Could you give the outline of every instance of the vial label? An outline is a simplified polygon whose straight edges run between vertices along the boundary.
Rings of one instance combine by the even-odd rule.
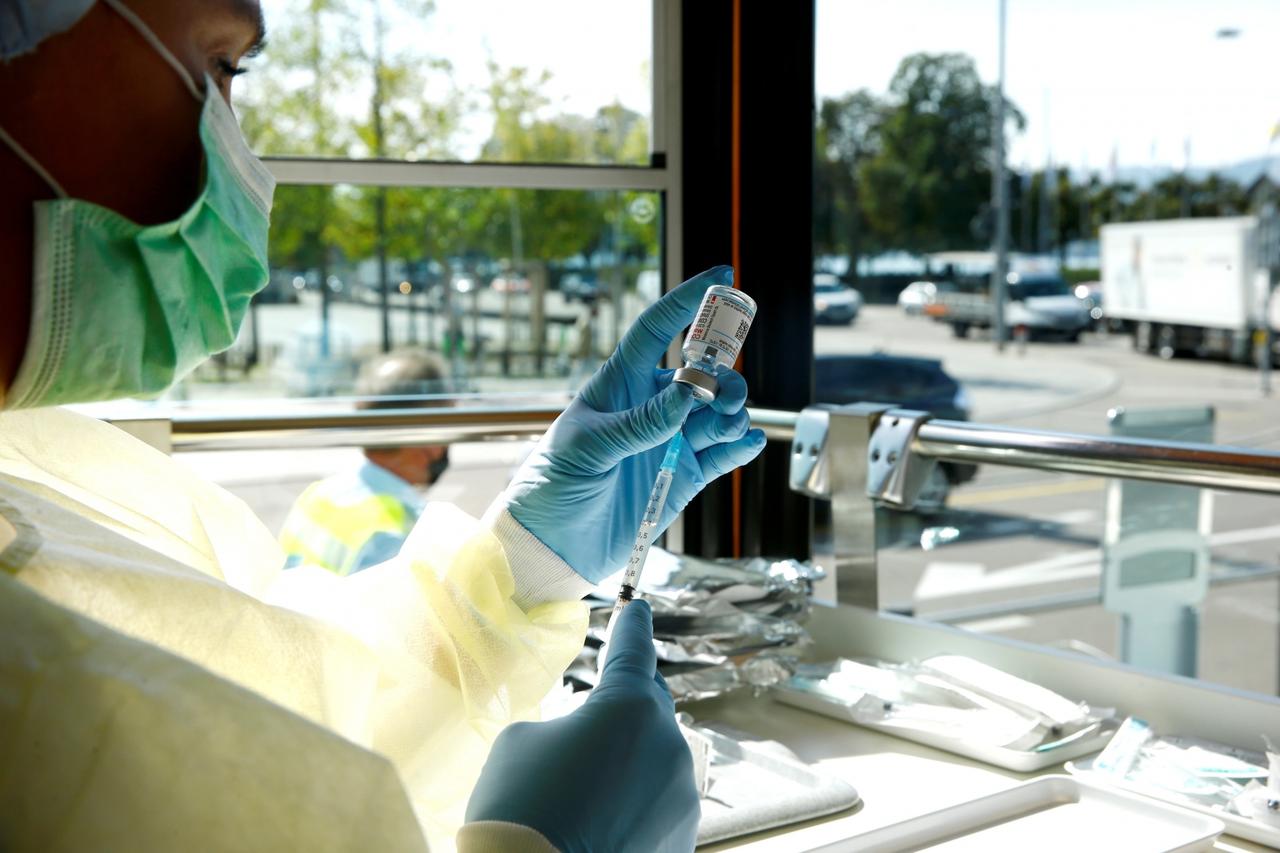
[[[688,336],[688,341],[704,343],[718,347],[726,353],[730,363],[736,358],[745,340],[751,324],[751,317],[737,305],[712,294],[705,300]]]

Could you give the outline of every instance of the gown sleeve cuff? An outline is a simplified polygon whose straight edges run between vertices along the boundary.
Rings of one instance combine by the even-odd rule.
[[[518,522],[500,502],[495,502],[484,515],[483,523],[500,542],[504,550],[514,578],[516,590],[513,597],[516,604],[526,612],[540,604],[556,601],[576,601],[593,591],[594,585],[573,571],[566,562]]]
[[[465,824],[456,834],[457,853],[559,853],[556,847],[534,829],[518,824],[501,821],[479,821]]]

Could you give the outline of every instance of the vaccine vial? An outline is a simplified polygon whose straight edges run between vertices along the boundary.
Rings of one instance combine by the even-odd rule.
[[[682,346],[683,367],[676,370],[673,379],[692,387],[695,396],[706,403],[714,400],[719,390],[717,376],[736,362],[756,313],[757,307],[753,299],[741,291],[725,286],[713,286],[706,293]]]

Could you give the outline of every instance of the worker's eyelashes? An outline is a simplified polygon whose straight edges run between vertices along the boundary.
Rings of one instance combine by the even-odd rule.
[[[214,61],[218,70],[224,77],[233,78],[245,74],[250,70],[246,67],[237,65],[228,59],[220,57]]]

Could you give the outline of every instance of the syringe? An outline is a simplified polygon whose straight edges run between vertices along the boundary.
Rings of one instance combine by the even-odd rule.
[[[677,433],[670,442],[651,491],[632,550],[623,574],[622,585],[605,631],[605,643],[599,659],[599,670],[603,670],[605,654],[616,622],[623,609],[632,600],[637,589],[650,546],[657,533],[668,494],[679,459],[683,443],[681,433]]]

